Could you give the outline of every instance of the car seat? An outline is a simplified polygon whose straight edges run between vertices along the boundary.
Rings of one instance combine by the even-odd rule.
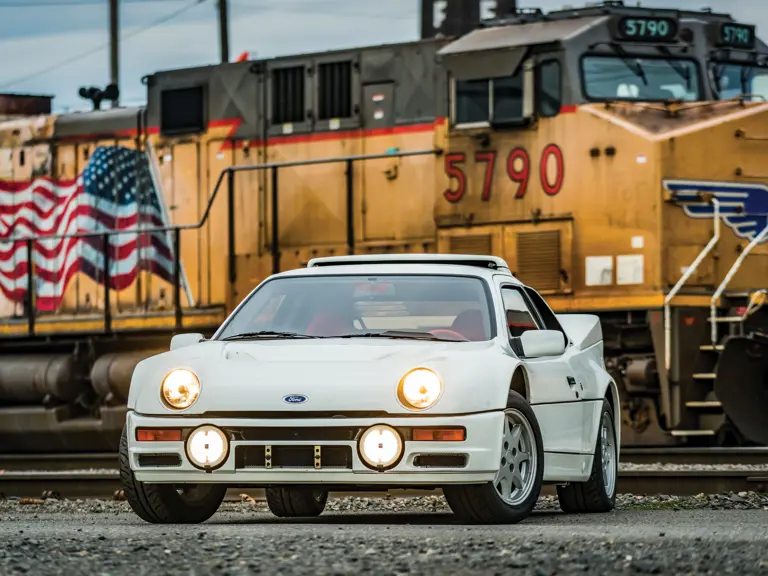
[[[336,336],[350,333],[353,328],[343,317],[335,314],[324,312],[319,312],[313,319],[306,328],[306,334],[312,336]]]
[[[451,326],[451,330],[461,334],[471,341],[482,341],[487,338],[482,314],[480,310],[466,310],[457,315]]]

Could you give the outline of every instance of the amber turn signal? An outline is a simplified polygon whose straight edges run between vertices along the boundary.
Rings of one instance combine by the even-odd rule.
[[[413,431],[413,441],[464,441],[466,438],[466,432],[464,428],[448,429],[415,428]]]
[[[143,429],[139,428],[136,432],[136,437],[138,441],[146,442],[159,441],[182,441],[182,434],[180,429]]]

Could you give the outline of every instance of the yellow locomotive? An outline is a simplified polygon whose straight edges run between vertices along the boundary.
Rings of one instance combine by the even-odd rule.
[[[171,334],[181,331],[211,333],[250,290],[271,272],[304,266],[311,257],[338,254],[445,252],[501,255],[517,277],[546,295],[556,312],[599,313],[605,337],[605,361],[621,389],[624,445],[768,443],[768,305],[768,175],[763,166],[768,135],[768,51],[751,26],[716,13],[630,7],[615,2],[547,13],[524,9],[456,37],[161,72],[146,77],[147,107],[64,114],[16,115],[0,122],[0,442],[5,452],[116,451],[132,369],[139,360],[166,348]]]

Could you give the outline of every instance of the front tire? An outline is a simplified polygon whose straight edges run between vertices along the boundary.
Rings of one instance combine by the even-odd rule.
[[[277,517],[312,517],[319,516],[324,510],[329,493],[325,490],[319,490],[308,487],[279,487],[266,489],[266,497],[269,509]]]
[[[567,513],[602,513],[612,511],[615,507],[616,491],[616,483],[618,475],[618,462],[613,410],[609,402],[604,398],[592,469],[589,479],[582,483],[572,483],[566,486],[557,486],[557,490],[560,508]]]
[[[510,391],[503,426],[499,469],[493,481],[482,485],[444,486],[443,492],[452,511],[462,520],[477,523],[495,524],[499,523],[516,524],[531,514],[541,492],[544,464],[543,444],[539,424],[528,402],[516,392]]]
[[[119,455],[119,463],[121,482],[126,499],[135,513],[146,522],[164,524],[179,524],[200,523],[206,521],[217,511],[224,499],[226,492],[226,485],[187,485],[179,492],[173,484],[148,484],[137,481],[129,463],[126,426],[124,426],[120,442]]]

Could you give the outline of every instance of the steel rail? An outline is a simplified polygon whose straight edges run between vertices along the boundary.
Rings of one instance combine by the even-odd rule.
[[[728,464],[735,467],[727,469],[620,469],[617,489],[619,493],[686,495],[749,491],[768,492],[768,448],[699,449],[677,448],[624,448],[620,462],[639,464]],[[0,492],[7,498],[40,498],[46,495],[71,499],[99,498],[104,499],[119,497],[120,485],[116,453],[99,454],[0,455]],[[239,493],[245,493],[257,500],[263,499],[263,490],[256,488],[234,488],[229,491],[229,499],[239,499]],[[393,491],[403,495],[420,495],[436,492],[414,489]],[[383,493],[341,491],[334,495],[374,495]],[[765,464],[767,469],[738,468],[739,463],[744,466]],[[554,494],[554,487],[546,486],[544,494]]]

